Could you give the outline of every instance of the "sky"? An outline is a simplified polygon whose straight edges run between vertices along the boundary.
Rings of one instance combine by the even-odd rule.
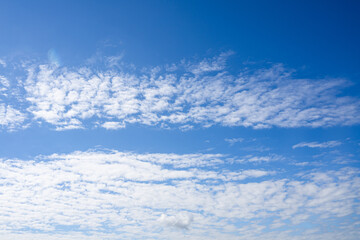
[[[360,30],[359,3],[355,1],[136,1],[68,1],[6,1],[0,3],[0,239],[235,239],[356,240],[360,233]]]

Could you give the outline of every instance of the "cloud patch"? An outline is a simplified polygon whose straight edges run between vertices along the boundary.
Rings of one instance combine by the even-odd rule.
[[[230,144],[230,146],[234,145],[236,143],[242,142],[245,140],[242,138],[225,138],[227,139],[223,139]]]
[[[106,122],[101,125],[101,126],[106,129],[111,130],[115,130],[123,128],[125,128],[125,124],[120,122]]]
[[[344,87],[349,86],[350,82],[344,79],[301,79],[293,76],[293,71],[285,68],[280,64],[269,67],[249,70],[240,65],[236,73],[229,73],[226,59],[233,53],[226,52],[211,58],[207,58],[197,62],[183,62],[166,67],[156,66],[149,70],[139,71],[135,68],[117,67],[112,62],[99,69],[85,65],[81,67],[61,67],[57,64],[34,64],[26,66],[27,76],[18,76],[27,79],[17,86],[17,91],[25,93],[18,97],[18,101],[23,102],[21,111],[30,113],[31,122],[45,122],[51,124],[57,130],[80,128],[90,128],[97,126],[115,130],[126,124],[138,124],[187,130],[197,127],[210,127],[214,125],[227,126],[239,126],[256,128],[286,127],[284,128],[310,127],[350,126],[360,123],[360,103],[359,98],[341,95]]]
[[[28,126],[23,125],[23,124],[26,118],[26,115],[11,106],[4,104],[0,103],[0,127],[1,127],[10,131],[21,128],[24,128]]]
[[[164,214],[161,215],[159,219],[160,222],[168,226],[174,227],[182,229],[188,229],[191,223],[193,222],[193,218],[192,214],[188,213],[179,213],[178,215],[174,216],[168,216]]]
[[[158,239],[204,239],[211,235],[213,239],[237,238],[242,239],[255,239],[260,236],[271,239],[268,234],[283,235],[282,239],[298,239],[293,235],[300,232],[312,239],[334,238],[338,234],[342,236],[346,231],[356,231],[356,226],[352,226],[347,216],[359,217],[360,177],[358,168],[345,168],[328,171],[315,171],[281,177],[274,173],[259,169],[226,170],[219,168],[224,160],[223,155],[195,154],[182,155],[170,154],[139,154],[114,151],[105,152],[91,151],[40,156],[32,160],[0,159],[0,231],[5,240],[16,237],[22,239],[36,238],[40,233],[40,239],[65,239],[71,234],[75,239],[88,238],[118,239],[119,234],[125,239],[145,238]],[[334,226],[331,233],[307,233],[301,224],[311,218],[310,229],[316,229],[325,221],[334,220],[347,223],[347,230],[343,230],[342,225]],[[289,226],[291,230],[274,232],[274,226]],[[179,233],[182,228],[188,230]]]

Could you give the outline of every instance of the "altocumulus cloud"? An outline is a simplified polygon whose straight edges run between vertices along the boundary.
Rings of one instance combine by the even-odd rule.
[[[142,154],[112,151],[107,152],[89,151],[36,157],[34,160],[4,159],[0,160],[0,233],[3,239],[102,239],[142,239],[260,239],[356,239],[359,233],[359,229],[354,221],[348,221],[348,216],[355,216],[359,214],[360,181],[358,168],[344,168],[335,170],[303,172],[284,178],[275,173],[257,169],[235,170],[222,167],[227,160],[226,156],[219,154],[187,154],[183,155],[159,153],[155,154]],[[337,223],[332,228],[332,232],[324,232],[319,229],[324,221]],[[311,218],[312,230],[307,232],[301,224]],[[281,230],[284,225],[290,227],[285,231]]]
[[[285,68],[280,64],[250,71],[239,69],[237,74],[229,74],[226,62],[232,52],[226,52],[217,56],[196,62],[183,62],[166,67],[157,66],[147,72],[115,67],[111,63],[101,70],[94,70],[91,66],[75,67],[61,67],[57,64],[30,64],[22,66],[27,73],[22,76],[25,80],[4,89],[0,102],[2,109],[8,109],[9,113],[5,116],[7,120],[0,123],[3,128],[14,128],[24,122],[31,123],[48,123],[57,130],[93,127],[103,127],[107,129],[118,129],[134,123],[161,127],[165,128],[174,127],[182,129],[190,129],[196,126],[208,127],[213,125],[230,126],[242,126],[255,128],[284,127],[323,127],[339,125],[352,125],[360,123],[360,102],[358,98],[340,95],[342,89],[351,83],[345,79],[300,79],[293,76],[291,71]],[[16,97],[18,109],[13,107],[14,101],[9,99],[16,92],[23,92]],[[11,74],[11,65],[7,64],[7,73]]]

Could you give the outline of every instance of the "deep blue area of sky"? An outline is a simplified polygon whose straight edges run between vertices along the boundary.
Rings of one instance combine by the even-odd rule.
[[[100,51],[106,55],[125,54],[125,61],[140,66],[154,66],[175,63],[185,59],[189,59],[223,51],[232,50],[237,54],[231,58],[233,71],[244,61],[282,63],[291,68],[299,69],[301,74],[315,78],[324,76],[345,77],[356,83],[353,94],[358,95],[360,76],[360,1],[89,1],[0,1],[0,56],[15,57],[30,56],[44,59],[49,49],[56,49],[64,65],[81,65],[88,58]],[[146,127],[138,128],[134,126],[120,131],[93,130],[86,132],[82,130],[59,132],[38,128],[33,128],[13,133],[0,133],[7,135],[0,138],[0,157],[25,157],[29,155],[48,154],[59,151],[85,150],[98,145],[105,147],[128,151],[138,151],[141,145],[141,152],[161,152],[166,142],[167,152],[190,153],[215,147],[211,143],[220,138],[217,148],[214,152],[227,152],[228,144],[222,140],[228,137],[264,137],[272,135],[276,130],[277,141],[268,140],[270,146],[284,146],[284,141],[288,145],[286,149],[301,141],[327,141],[331,135],[334,139],[359,138],[358,127],[322,129],[282,129],[256,130],[244,128],[216,128],[183,132],[176,130],[168,132]],[[20,143],[23,152],[16,152]]]
[[[290,67],[298,68],[305,67],[309,75],[326,76],[360,78],[360,29],[360,1],[208,1],[80,1],[37,1],[4,1],[0,2],[0,55],[19,54],[46,54],[49,49],[54,48],[59,52],[63,61],[68,64],[80,64],[99,48],[112,54],[116,51],[124,51],[127,60],[138,66],[151,66],[173,62],[196,55],[202,55],[208,51],[233,50],[240,61],[266,61],[283,63]],[[121,47],[104,49],[105,45],[112,45]]]

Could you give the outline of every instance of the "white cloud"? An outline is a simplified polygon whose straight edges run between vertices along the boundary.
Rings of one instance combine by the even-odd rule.
[[[7,88],[11,85],[10,84],[9,80],[5,77],[0,75],[0,83],[3,87]]]
[[[9,130],[12,130],[17,129],[22,127],[23,128],[27,126],[23,124],[26,118],[25,115],[18,110],[8,105],[7,105],[0,103],[0,126]]]
[[[341,145],[342,143],[338,141],[328,141],[326,142],[321,142],[323,143],[315,142],[302,142],[292,146],[293,149],[302,147],[317,148],[332,148]]]
[[[0,64],[2,67],[6,67],[7,65],[5,61],[1,59],[0,60]]]
[[[225,138],[224,140],[230,144],[231,146],[235,144],[236,143],[241,142],[245,139],[241,138]]]
[[[229,52],[224,52],[222,53],[218,56],[211,58],[205,59],[200,62],[197,64],[190,63],[187,66],[188,71],[193,73],[197,75],[208,72],[220,71],[225,69],[226,65],[227,58],[235,53],[231,51],[227,51]]]
[[[113,130],[119,129],[121,128],[125,128],[125,124],[120,122],[106,122],[101,125],[101,126],[106,129]]]
[[[6,92],[10,86],[10,84],[9,80],[5,77],[0,75],[0,96],[3,95],[3,96],[7,96],[7,93]]]
[[[105,127],[118,122],[118,126],[135,123],[170,128],[190,129],[196,126],[209,127],[214,125],[227,126],[240,126],[256,128],[285,127],[311,127],[346,126],[360,123],[360,102],[358,98],[347,96],[340,96],[342,88],[350,83],[343,79],[299,79],[292,76],[292,72],[281,65],[251,71],[238,68],[239,74],[230,74],[227,70],[226,61],[231,52],[227,52],[198,62],[189,62],[170,67],[155,67],[149,70],[137,72],[134,68],[112,68],[113,61],[118,61],[120,57],[108,57],[105,69],[99,70],[88,66],[77,68],[61,67],[57,64],[47,65],[33,65],[27,68],[26,80],[17,86],[17,91],[26,93],[19,95],[19,102],[25,102],[20,110],[29,112],[33,117],[31,122],[40,121],[50,123],[56,129],[92,128],[102,122]]]
[[[188,124],[184,125],[183,125],[178,128],[183,131],[187,131],[193,129],[193,126]]]
[[[160,222],[172,227],[175,227],[183,229],[188,229],[193,220],[193,218],[192,214],[188,213],[181,213],[175,216],[168,216],[164,214],[163,213],[159,219]]]
[[[270,162],[284,160],[284,157],[281,156],[276,154],[270,154],[266,155],[248,155],[244,157],[237,160],[237,162],[242,163],[253,163]]]
[[[293,234],[301,232],[309,239],[334,239],[339,234],[343,234],[343,227],[334,225],[332,232],[320,234],[305,232],[300,224],[311,218],[311,229],[321,226],[325,220],[330,222],[333,218],[346,222],[346,216],[358,216],[360,189],[359,168],[346,168],[330,171],[314,171],[301,177],[289,175],[284,178],[272,178],[274,172],[257,169],[235,170],[217,168],[226,160],[224,155],[198,154],[179,155],[173,154],[138,154],[113,151],[105,152],[90,151],[37,157],[36,160],[18,160],[4,159],[0,160],[0,230],[3,239],[50,239],[68,239],[70,235],[75,239],[118,239],[120,233],[123,239],[147,238],[156,239],[207,239],[210,235],[212,239],[257,239],[260,235],[267,239],[277,239],[270,234],[274,234],[283,239],[297,239]],[[294,230],[271,232],[273,222],[277,226],[290,226]],[[358,229],[353,227],[345,230],[349,233]],[[347,237],[341,239],[357,239]]]
[[[120,61],[123,59],[124,55],[125,54],[120,54],[122,55],[114,56],[107,57],[107,61],[110,67],[121,65]]]

